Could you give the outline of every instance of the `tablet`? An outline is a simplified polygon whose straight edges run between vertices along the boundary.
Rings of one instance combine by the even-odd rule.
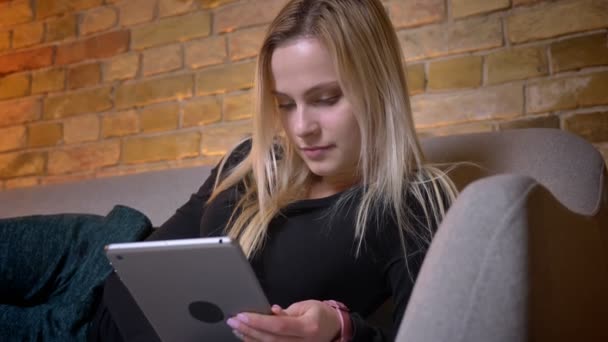
[[[106,255],[117,274],[127,288],[162,341],[182,341],[186,342],[215,341],[238,341],[226,323],[227,319],[241,312],[254,312],[270,314],[270,306],[249,263],[238,244],[225,237],[205,238],[111,244],[106,247]]]

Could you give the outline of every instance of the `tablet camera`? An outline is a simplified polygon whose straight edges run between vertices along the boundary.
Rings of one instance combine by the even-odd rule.
[[[212,303],[204,301],[196,301],[189,304],[188,309],[191,316],[200,321],[207,323],[216,323],[224,321],[224,315],[221,309],[216,305]]]

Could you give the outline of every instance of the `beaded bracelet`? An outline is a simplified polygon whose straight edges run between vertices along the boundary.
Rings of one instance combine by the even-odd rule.
[[[340,334],[338,338],[333,342],[349,342],[352,338],[352,323],[350,319],[349,309],[343,303],[333,300],[327,300],[322,302],[331,307],[335,309],[338,314],[340,321]]]

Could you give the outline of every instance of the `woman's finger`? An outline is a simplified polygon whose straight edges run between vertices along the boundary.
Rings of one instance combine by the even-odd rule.
[[[238,330],[234,329],[232,331],[235,336],[240,340],[242,341],[246,341],[246,337],[241,333]]]
[[[252,313],[239,313],[234,319],[239,322],[258,331],[263,331],[273,335],[293,337],[306,337],[306,328],[303,322],[297,318],[286,315],[264,315]]]
[[[236,319],[231,318],[227,322],[234,330],[237,337],[246,342],[256,342],[279,341],[289,341],[290,339],[284,336],[280,336],[261,330],[256,329]]]
[[[280,306],[275,304],[271,308],[272,313],[275,315],[279,316],[283,315],[287,315],[287,314]]]

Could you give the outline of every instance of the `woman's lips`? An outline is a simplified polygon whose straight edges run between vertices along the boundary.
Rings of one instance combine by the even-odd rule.
[[[328,151],[334,147],[333,145],[326,145],[328,146],[323,146],[307,147],[301,148],[301,150],[305,155],[308,159],[314,160],[318,160],[324,158]]]

